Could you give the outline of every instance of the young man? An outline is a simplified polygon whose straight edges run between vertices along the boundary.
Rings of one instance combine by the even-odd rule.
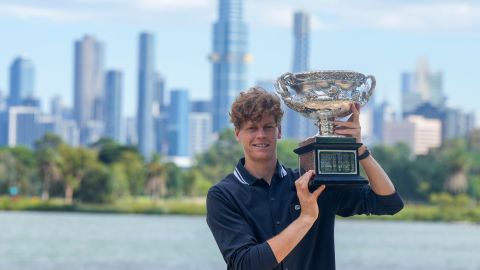
[[[297,172],[284,167],[276,158],[276,141],[281,138],[282,131],[280,125],[283,114],[278,97],[260,88],[253,88],[240,94],[232,105],[230,115],[238,142],[243,146],[244,156],[238,163],[234,171],[210,189],[207,198],[207,222],[227,264],[227,269],[269,270],[274,269],[315,269],[328,270],[335,269],[334,240],[334,223],[336,215],[347,216],[358,214],[394,214],[403,208],[403,203],[388,176],[371,155],[365,154],[360,163],[368,177],[370,185],[341,187],[337,186],[322,186],[313,192],[308,191],[308,183],[314,174],[312,170],[299,177]],[[338,134],[353,136],[360,142],[361,135],[359,121],[359,112],[356,106],[352,106],[353,115],[348,122],[335,122]],[[359,150],[359,156],[368,151],[363,145]]]

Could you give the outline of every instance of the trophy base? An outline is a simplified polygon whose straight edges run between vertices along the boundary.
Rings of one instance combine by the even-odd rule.
[[[359,185],[368,184],[368,180],[361,176],[353,177],[332,176],[323,176],[315,175],[313,179],[309,182],[309,186],[308,187],[310,191],[312,191],[316,190],[319,186],[324,185]]]
[[[362,144],[356,142],[354,138],[346,137],[312,137],[304,141],[300,142],[299,147],[293,151],[299,155],[299,169],[301,174],[309,170],[315,170],[315,177],[309,182],[309,189],[313,190],[322,185],[358,185],[367,184],[369,181],[360,175],[358,156],[358,149]]]

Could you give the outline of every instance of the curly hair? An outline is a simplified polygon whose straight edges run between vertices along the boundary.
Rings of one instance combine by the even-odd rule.
[[[231,106],[230,119],[235,128],[240,129],[244,123],[250,121],[254,122],[260,120],[264,114],[267,114],[273,116],[275,122],[279,127],[283,116],[280,100],[275,94],[271,93],[260,87],[253,87],[248,90],[240,93]]]

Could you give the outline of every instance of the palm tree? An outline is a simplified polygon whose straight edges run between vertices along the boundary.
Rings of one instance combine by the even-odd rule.
[[[158,155],[155,155],[151,161],[146,165],[146,170],[147,182],[145,188],[145,193],[149,195],[156,200],[160,197],[164,197],[167,193],[166,178],[166,172],[164,164],[162,164]]]
[[[72,204],[74,191],[79,187],[86,174],[91,167],[97,162],[97,153],[92,150],[84,148],[74,148],[67,145],[60,145],[59,151],[63,161],[60,166],[63,177],[65,193],[65,203]]]
[[[49,200],[49,191],[51,182],[60,179],[61,175],[59,166],[61,162],[61,157],[59,153],[59,148],[62,143],[62,139],[56,135],[47,133],[39,140],[35,144],[35,156],[37,161],[38,167],[39,175],[42,181],[42,194],[41,196],[42,200]]]

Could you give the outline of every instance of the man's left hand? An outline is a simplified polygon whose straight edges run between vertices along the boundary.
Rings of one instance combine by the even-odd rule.
[[[352,114],[348,120],[349,121],[334,121],[335,129],[335,134],[348,136],[349,137],[353,137],[355,138],[357,143],[361,143],[361,128],[359,120],[360,110],[360,105],[359,103],[355,103],[351,105]]]

